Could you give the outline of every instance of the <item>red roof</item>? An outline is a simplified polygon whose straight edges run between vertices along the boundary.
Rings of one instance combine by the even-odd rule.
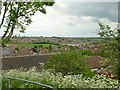
[[[101,64],[100,63],[103,59],[104,61],[104,58],[100,56],[90,56],[92,57],[88,57],[86,60],[86,61],[90,66],[92,69],[97,68],[101,68]]]

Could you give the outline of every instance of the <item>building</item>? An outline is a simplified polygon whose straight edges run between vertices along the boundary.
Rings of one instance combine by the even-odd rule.
[[[105,60],[104,59],[103,57],[99,56],[90,56],[92,57],[88,57],[86,60],[86,62],[91,68],[91,70],[96,72],[97,73],[98,73],[103,69],[101,65],[101,61]]]
[[[15,51],[11,49],[7,48],[0,48],[0,56],[11,56],[15,55]]]

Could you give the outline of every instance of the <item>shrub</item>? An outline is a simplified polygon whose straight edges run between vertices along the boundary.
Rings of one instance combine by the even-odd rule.
[[[86,56],[82,56],[80,52],[76,51],[70,51],[68,52],[63,52],[60,54],[55,55],[51,56],[47,63],[46,62],[44,68],[47,69],[53,69],[57,72],[60,72],[64,74],[64,75],[73,74],[83,74],[85,76],[90,76],[90,77],[94,75],[93,71],[92,73],[91,70],[85,62],[84,59]]]
[[[11,70],[7,72],[3,72],[5,73],[1,75],[4,75],[6,77],[11,77],[23,79],[37,82],[49,85],[54,87],[55,88],[62,88],[61,90],[65,88],[74,88],[74,90],[78,90],[78,88],[102,88],[100,89],[105,88],[118,88],[118,80],[113,80],[109,78],[107,78],[103,76],[96,75],[93,77],[89,78],[89,77],[87,78],[82,76],[81,74],[77,75],[66,75],[64,76],[60,73],[55,73],[54,75],[53,70],[48,70],[36,71],[34,67],[33,69],[31,69],[27,71],[15,70]],[[38,88],[37,90],[39,90],[39,88],[42,88],[41,86],[33,84],[26,82],[22,82],[15,80],[11,80],[11,88]],[[8,80],[7,80],[3,78],[3,90],[7,90],[8,88]],[[50,89],[46,89],[44,90],[48,90]],[[30,89],[26,89],[28,90]]]
[[[85,55],[90,56],[95,54],[90,50],[80,50],[80,53],[83,55]]]
[[[18,52],[19,52],[19,48],[17,47],[14,49]]]

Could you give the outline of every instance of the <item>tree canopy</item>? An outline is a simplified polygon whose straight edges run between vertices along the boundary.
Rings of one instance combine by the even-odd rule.
[[[105,68],[108,68],[112,70],[114,74],[118,74],[118,70],[120,72],[119,68],[120,66],[118,66],[119,61],[118,63],[119,50],[120,46],[119,45],[120,37],[119,39],[120,32],[119,34],[120,30],[120,29],[116,28],[114,29],[110,29],[112,28],[108,25],[105,25],[101,23],[99,23],[99,33],[98,33],[101,37],[105,39],[106,40],[102,43],[101,47],[102,45],[102,49],[99,54],[103,57],[107,58],[106,59],[104,63],[104,66],[108,66]]]
[[[105,25],[101,23],[99,23],[99,28],[100,26],[99,31],[98,35],[99,34],[101,37],[108,38],[112,38],[110,37],[114,38],[118,37],[118,29],[116,27],[113,31],[109,25]]]

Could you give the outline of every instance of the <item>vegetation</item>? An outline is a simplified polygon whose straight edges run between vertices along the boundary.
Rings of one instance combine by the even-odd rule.
[[[31,47],[35,46],[39,47],[49,47],[49,45],[55,46],[53,45],[55,44],[44,44],[40,43],[42,44],[38,44],[26,43],[18,43],[16,44],[19,48],[19,46],[22,47]],[[41,46],[41,45],[42,45],[43,46]]]
[[[90,50],[80,50],[80,53],[83,55],[92,56],[96,54],[94,53]]]
[[[94,40],[98,41],[99,40],[104,40],[102,38],[98,37],[82,37],[79,39],[84,40]]]
[[[99,55],[106,58],[107,59],[103,62],[103,66],[111,70],[112,70],[113,74],[119,75],[118,74],[118,70],[119,72],[118,65],[118,44],[119,46],[118,41],[119,40],[118,36],[119,32],[118,34],[118,30],[116,27],[113,31],[109,25],[106,25],[99,23],[100,29],[99,28],[99,33],[98,34],[102,37],[100,38],[104,38],[104,40],[101,45],[102,48],[100,52],[98,52],[98,56]]]
[[[2,74],[3,76],[8,77],[20,78],[42,83],[50,85],[56,88],[117,88],[118,84],[118,80],[114,80],[103,76],[95,75],[91,70],[91,69],[84,60],[88,57],[94,55],[93,51],[87,50],[83,50],[79,51],[75,50],[79,47],[74,47],[70,46],[69,48],[75,51],[63,52],[60,54],[51,56],[50,60],[46,63],[45,62],[44,70],[40,71],[37,71],[34,67],[29,70],[13,70],[3,71]],[[2,37],[2,41],[0,41],[3,45],[9,41],[12,36],[14,31],[17,30],[24,33],[27,26],[31,24],[32,23],[31,16],[32,16],[38,11],[39,11],[44,14],[46,13],[46,6],[53,6],[55,1],[51,0],[51,2],[42,2],[44,1],[38,2],[14,2],[16,1],[10,2],[2,2],[2,6],[3,10],[2,20],[0,24],[0,28],[6,28]],[[107,59],[102,63],[104,68],[108,68],[112,70],[115,74],[120,73],[120,69],[118,73],[116,68],[118,67],[116,67],[118,63],[117,58],[118,60],[118,47],[119,47],[118,43],[120,40],[118,36],[119,36],[119,30],[115,28],[113,31],[109,25],[104,25],[100,23],[99,24],[100,28],[99,29],[99,33],[98,33],[101,37],[102,38],[97,37],[89,38],[80,38],[83,40],[90,40],[92,39],[101,41],[104,40],[102,44],[100,45],[103,47],[101,51],[97,54],[105,58]],[[51,50],[52,52],[52,45],[58,45],[59,49],[62,46],[59,46],[59,44],[47,42],[35,42],[30,44],[26,43],[16,44],[18,46],[33,47],[34,51],[37,53],[37,47],[48,47],[50,52]],[[15,81],[17,80],[12,80],[11,83],[11,88],[43,88],[40,86],[36,85],[25,82]],[[6,79],[2,78],[3,80],[3,89],[7,88],[8,84]],[[19,52],[19,48],[15,48],[17,52],[18,50]],[[1,81],[0,79],[0,83],[1,85]]]
[[[88,56],[82,56],[82,54],[80,52],[76,51],[70,51],[68,52],[63,52],[60,54],[51,56],[50,60],[48,60],[48,61],[45,65],[45,69],[52,69],[56,71],[56,72],[60,72],[64,74],[64,75],[75,74],[83,74],[85,76],[90,77],[94,75],[94,74],[88,66],[86,62],[83,60]]]
[[[33,42],[33,44],[48,44],[59,45],[58,43],[48,42]]]
[[[2,78],[0,78],[0,90],[2,90]],[[0,75],[1,77],[1,72]]]
[[[73,89],[75,90],[79,88],[117,88],[118,84],[118,80],[113,80],[109,78],[107,78],[103,76],[95,75],[96,76],[89,78],[91,77],[83,77],[82,74],[74,75],[65,75],[65,76],[61,73],[57,73],[52,70],[46,70],[38,71],[34,68],[31,68],[31,69],[27,71],[25,70],[12,70],[5,72],[7,71],[3,71],[2,73],[5,77],[9,77],[20,78],[28,80],[37,82],[49,85],[54,87],[55,88],[63,88],[63,89],[64,90],[64,88],[75,88]],[[11,88],[44,88],[38,85],[33,84],[25,82],[15,81],[17,80],[11,80]],[[7,80],[5,79],[3,79],[3,89],[8,88]]]

